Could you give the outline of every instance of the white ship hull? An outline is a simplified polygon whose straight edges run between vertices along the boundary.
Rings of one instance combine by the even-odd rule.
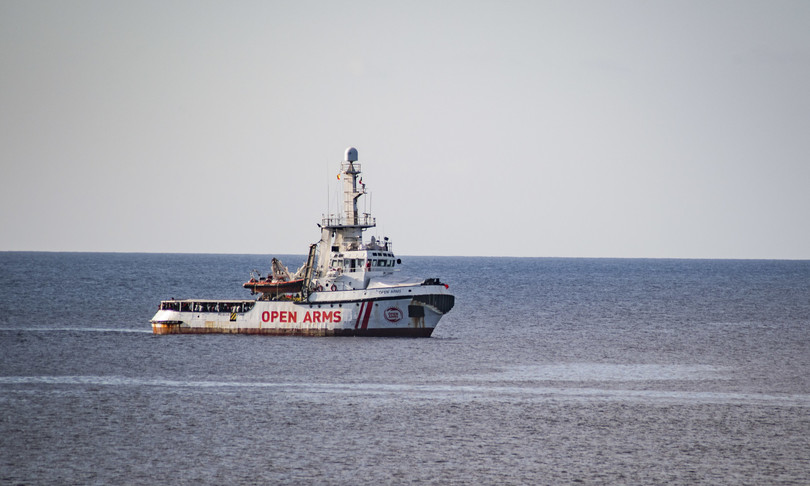
[[[317,292],[310,295],[308,301],[200,300],[165,301],[151,321],[154,334],[228,333],[282,335],[329,336],[384,336],[429,337],[443,315],[453,307],[454,298],[443,285],[412,285],[402,287],[351,291]]]

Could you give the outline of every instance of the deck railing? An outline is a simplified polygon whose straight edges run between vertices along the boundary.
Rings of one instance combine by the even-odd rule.
[[[356,223],[343,215],[331,214],[322,218],[322,227],[330,228],[341,227],[372,227],[376,226],[376,218],[370,216],[370,214],[366,213],[358,216]]]

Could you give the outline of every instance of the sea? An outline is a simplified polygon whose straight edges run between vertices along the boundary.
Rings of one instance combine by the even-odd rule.
[[[293,484],[342,485],[415,484],[651,484],[810,484],[810,261],[444,257],[402,256],[402,275],[440,278],[456,296],[455,308],[440,321],[431,338],[283,337],[236,335],[153,335],[149,322],[161,300],[172,298],[249,298],[242,286],[253,269],[268,272],[271,255],[250,255],[2,252],[0,256],[0,484],[106,485],[111,484]],[[292,270],[304,262],[304,255],[286,255],[281,258]]]

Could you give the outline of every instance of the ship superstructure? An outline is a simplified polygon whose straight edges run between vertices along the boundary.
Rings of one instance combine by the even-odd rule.
[[[365,242],[363,232],[376,226],[376,220],[368,213],[358,211],[358,199],[366,194],[366,186],[362,181],[357,149],[351,147],[346,150],[339,175],[343,189],[343,205],[341,213],[324,215],[321,222],[321,239],[310,246],[306,263],[293,274],[275,257],[267,276],[255,275],[242,286],[261,295],[255,300],[234,300],[230,301],[195,299],[163,301],[152,320],[153,332],[160,334],[187,333],[239,333],[313,335],[354,335],[427,337],[431,335],[440,318],[454,307],[454,297],[438,278],[418,279],[398,278],[398,263],[388,237],[379,240],[373,235]]]

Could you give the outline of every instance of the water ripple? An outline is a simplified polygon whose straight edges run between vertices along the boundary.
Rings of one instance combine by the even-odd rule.
[[[491,400],[549,400],[658,402],[695,404],[702,403],[768,405],[782,405],[810,407],[810,394],[777,394],[704,391],[615,389],[596,387],[529,386],[507,386],[488,384],[406,384],[350,383],[345,384],[230,381],[193,381],[156,378],[135,378],[119,376],[0,376],[0,386],[19,385],[62,385],[130,387],[163,387],[191,390],[220,389],[267,390],[290,395],[326,395],[376,396],[381,399],[414,400],[484,401]]]

